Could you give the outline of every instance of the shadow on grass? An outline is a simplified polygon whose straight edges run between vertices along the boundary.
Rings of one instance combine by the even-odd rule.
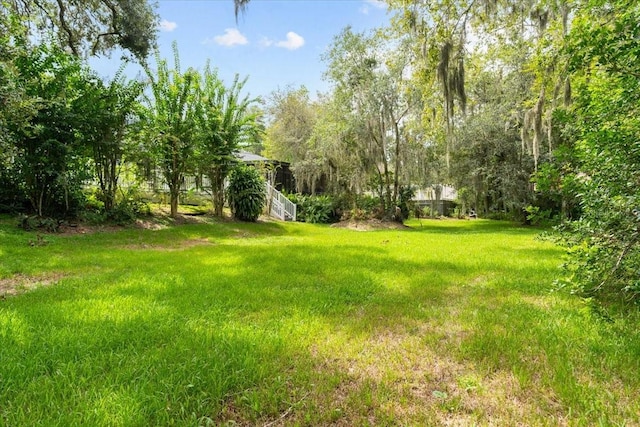
[[[534,234],[544,231],[543,229],[528,226],[513,222],[480,219],[476,220],[465,220],[445,219],[441,220],[419,219],[413,219],[405,223],[413,230],[420,232],[439,234],[493,234],[497,233],[509,235]]]
[[[0,277],[20,273],[28,275],[45,266],[49,270],[71,272],[75,270],[102,268],[119,268],[122,264],[120,260],[122,256],[121,249],[126,248],[152,249],[156,248],[181,249],[185,242],[194,241],[215,243],[227,239],[247,239],[271,236],[296,235],[299,231],[286,229],[283,225],[275,222],[246,223],[231,221],[224,221],[207,224],[187,224],[155,230],[143,229],[134,227],[108,231],[83,234],[66,234],[27,232],[14,225],[0,225],[0,258],[3,262],[0,266]]]

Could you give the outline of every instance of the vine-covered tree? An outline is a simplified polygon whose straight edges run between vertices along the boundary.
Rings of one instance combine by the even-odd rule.
[[[413,112],[417,97],[408,82],[407,71],[411,62],[411,54],[403,48],[402,39],[390,48],[379,36],[354,33],[349,27],[335,38],[334,42],[324,58],[328,64],[327,76],[334,86],[333,96],[346,108],[344,117],[352,126],[351,135],[358,148],[361,174],[369,177],[369,185],[379,196],[382,209],[388,219],[394,215],[400,193],[403,164],[402,159],[408,145],[408,134],[405,130]]]
[[[321,168],[318,164],[314,149],[310,144],[310,138],[317,121],[315,104],[310,99],[310,94],[305,87],[296,88],[289,87],[272,92],[268,103],[267,112],[270,117],[270,125],[266,131],[265,154],[270,157],[290,163],[297,182],[298,192],[306,189],[314,194],[316,183],[320,180],[322,173]]]

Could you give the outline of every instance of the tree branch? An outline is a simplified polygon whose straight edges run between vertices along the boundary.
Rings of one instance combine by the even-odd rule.
[[[63,0],[56,0],[59,8],[59,15],[60,25],[63,30],[67,33],[68,39],[68,45],[75,57],[79,56],[76,44],[75,43],[73,34],[66,21],[65,15],[66,9]]]
[[[633,247],[637,243],[640,238],[640,233],[636,233],[623,249],[620,254],[613,268],[607,276],[598,286],[593,289],[594,292],[596,292],[603,288],[604,286],[615,273],[617,272],[621,265],[624,258]]]

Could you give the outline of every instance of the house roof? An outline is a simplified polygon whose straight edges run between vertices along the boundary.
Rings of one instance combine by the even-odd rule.
[[[289,163],[281,161],[270,159],[264,157],[256,154],[245,151],[240,150],[235,154],[238,159],[242,162],[251,164],[252,163],[267,163],[273,165],[289,165]]]
[[[249,163],[254,162],[270,162],[271,160],[256,154],[251,153],[246,151],[237,151],[236,156],[240,161]]]

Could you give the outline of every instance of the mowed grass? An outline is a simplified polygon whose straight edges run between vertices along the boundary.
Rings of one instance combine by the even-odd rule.
[[[640,425],[640,335],[637,315],[604,320],[573,296],[551,292],[563,251],[536,238],[539,230],[493,221],[413,221],[410,229],[362,232],[305,224],[279,223],[240,224],[229,222],[177,226],[160,230],[135,229],[83,235],[45,235],[43,240],[15,228],[13,219],[0,219],[0,281],[44,285],[0,301],[0,425],[10,426],[307,425]]]

